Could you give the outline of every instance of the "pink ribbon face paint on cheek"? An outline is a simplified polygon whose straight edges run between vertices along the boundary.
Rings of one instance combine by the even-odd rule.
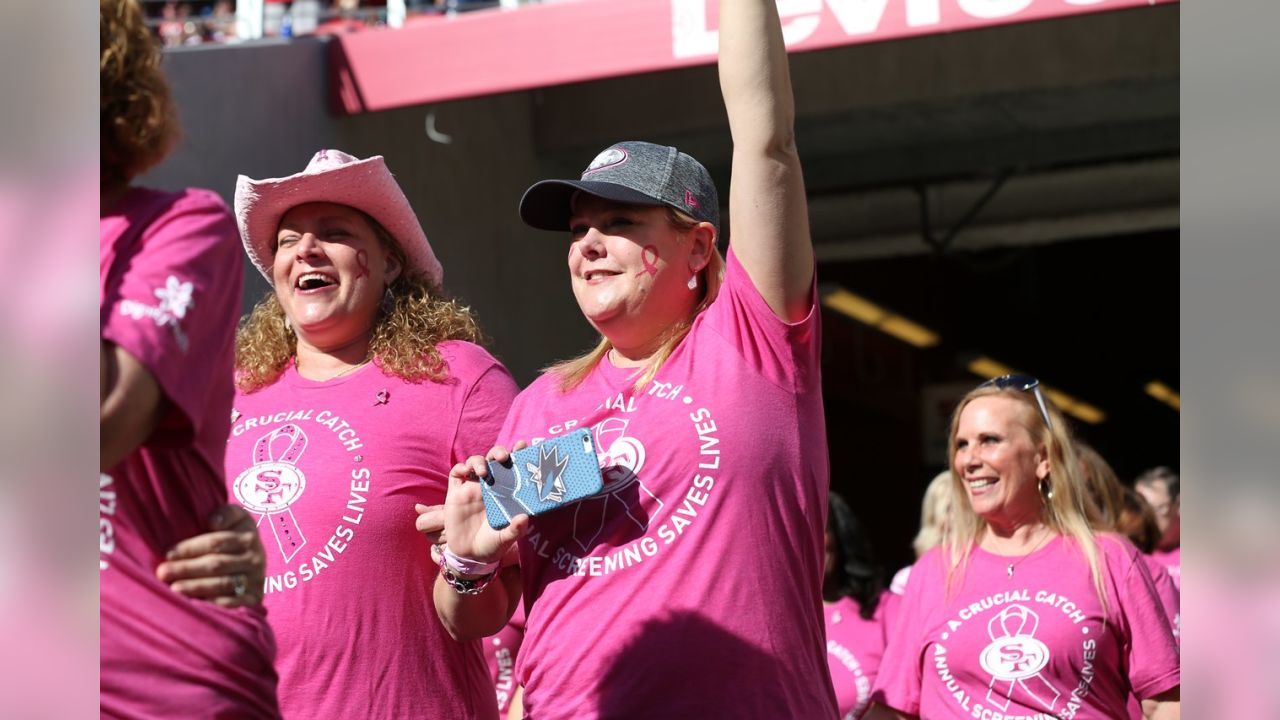
[[[644,266],[642,270],[636,273],[636,277],[640,277],[647,274],[656,277],[658,270],[657,262],[660,258],[659,252],[655,246],[651,245],[643,246],[641,259]]]
[[[368,255],[366,251],[362,249],[357,251],[356,256],[356,262],[359,269],[357,276],[359,278],[369,277],[370,273],[368,265]]]

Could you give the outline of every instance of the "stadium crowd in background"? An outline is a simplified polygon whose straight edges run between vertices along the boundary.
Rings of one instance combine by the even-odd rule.
[[[262,37],[281,38],[331,35],[387,27],[389,22],[387,2],[370,2],[358,0],[267,0],[263,6]],[[235,0],[150,0],[143,5],[148,25],[166,48],[239,42],[254,39],[240,21]],[[409,0],[406,4],[404,22],[428,21],[457,14],[537,2],[541,0]]]

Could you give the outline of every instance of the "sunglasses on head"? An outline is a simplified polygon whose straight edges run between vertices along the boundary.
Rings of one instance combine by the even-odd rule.
[[[1042,393],[1040,389],[1040,382],[1035,378],[1028,375],[1014,373],[993,378],[979,385],[978,388],[995,387],[1001,389],[1010,389],[1030,392],[1034,395],[1047,428],[1051,431],[1053,427],[1047,411],[1047,407]]]

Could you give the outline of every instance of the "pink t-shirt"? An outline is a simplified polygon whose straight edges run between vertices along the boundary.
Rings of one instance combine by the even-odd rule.
[[[1057,537],[1033,553],[1017,560],[1013,578],[1006,572],[1011,559],[974,548],[962,580],[957,577],[948,597],[946,561],[941,547],[929,551],[913,568],[899,619],[880,668],[872,701],[925,718],[977,718],[981,720],[1014,720],[1058,718],[1097,720],[1127,716],[1130,692],[1143,700],[1180,685],[1179,653],[1147,565],[1135,547],[1114,535],[1098,536],[1110,609],[1105,618],[1083,555],[1065,538]]]
[[[467,456],[484,452],[495,443],[499,425],[517,389],[505,368],[479,346],[451,340],[438,346],[449,367],[447,381],[412,383],[385,374],[374,364],[324,383],[303,379],[291,364],[275,383],[254,393],[236,393],[231,436],[226,446],[227,479],[232,497],[256,515],[268,559],[264,602],[279,643],[280,702],[287,718],[496,718],[493,685],[487,673],[479,641],[459,643],[449,637],[434,609],[431,588],[438,571],[425,538],[415,530],[415,503],[443,504],[449,468]]]
[[[890,593],[884,592],[871,619],[861,617],[859,602],[848,597],[824,605],[827,657],[840,715],[843,720],[857,720],[869,704],[872,686],[885,648],[885,634],[883,622],[883,612]]]
[[[525,620],[523,606],[519,605],[513,616],[499,633],[484,640],[483,645],[485,656],[494,685],[498,709],[500,717],[505,717],[514,693],[518,685],[515,678],[515,663],[524,635]]]
[[[1180,626],[1180,593],[1171,575],[1167,572],[1165,567],[1149,555],[1142,555],[1143,559],[1146,563],[1157,593],[1168,620],[1176,643],[1181,647]],[[1132,720],[1143,720],[1144,716],[1139,699],[1131,695],[1129,699],[1129,714]]]
[[[893,577],[887,592],[882,595],[877,613],[881,617],[886,637],[895,637],[893,628],[898,619],[900,610],[910,575],[911,565],[899,570]]]
[[[1154,551],[1150,557],[1165,567],[1166,572],[1171,576],[1175,585],[1180,588],[1180,547],[1167,551]]]
[[[520,546],[527,618],[526,636],[516,665],[529,715],[538,720],[609,717],[745,717],[832,718],[837,714],[825,658],[820,595],[829,473],[819,367],[819,315],[815,303],[806,319],[787,325],[773,314],[730,250],[725,283],[716,301],[695,319],[692,328],[649,385],[635,394],[633,372],[602,361],[578,387],[564,395],[556,377],[543,375],[517,398],[500,437],[536,441],[582,427],[591,428],[605,472],[605,490],[590,499],[535,519]]]
[[[177,194],[134,188],[100,221],[100,337],[127,351],[151,372],[171,406],[150,439],[100,478],[101,713],[107,717],[277,717],[273,639],[261,608],[229,610],[176,594],[154,576],[166,552],[179,541],[208,531],[210,516],[226,499],[222,462],[232,398],[232,345],[242,282],[242,262],[235,225],[222,200],[207,190],[191,189]]]
[[[1171,626],[1175,640],[1180,646],[1180,590],[1177,585],[1173,573],[1165,572],[1167,568],[1151,556],[1144,555],[1143,558],[1152,577],[1156,590]]]

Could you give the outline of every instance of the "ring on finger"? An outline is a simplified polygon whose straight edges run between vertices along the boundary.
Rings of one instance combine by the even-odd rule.
[[[245,574],[236,574],[231,577],[233,585],[233,592],[235,597],[239,598],[244,596],[247,591],[247,580]]]

